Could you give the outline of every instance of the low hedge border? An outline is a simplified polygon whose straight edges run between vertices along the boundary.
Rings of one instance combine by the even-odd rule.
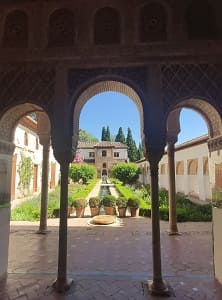
[[[183,208],[178,207],[177,209],[176,207],[177,218],[177,222],[186,222],[190,221],[191,222],[205,222],[212,221],[212,209],[211,205],[207,205],[199,206],[195,209],[191,209],[191,210]],[[160,207],[159,209],[160,219],[166,221],[170,220],[169,219],[169,208],[167,207]],[[141,216],[147,217],[151,217],[151,207],[146,207],[146,208],[142,206],[140,209],[139,214]]]

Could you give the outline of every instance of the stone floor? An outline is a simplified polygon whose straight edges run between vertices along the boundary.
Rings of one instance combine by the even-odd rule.
[[[68,276],[74,279],[74,284],[65,296],[54,293],[51,286],[56,277],[57,267],[58,220],[49,220],[50,233],[46,235],[35,234],[39,224],[30,222],[11,223],[9,263],[8,269],[9,273],[7,283],[0,283],[0,300],[12,300],[43,299],[47,300],[68,299],[94,300],[113,299],[161,299],[157,297],[151,297],[142,283],[152,278],[151,219],[140,218],[126,218],[116,225],[108,226],[99,226],[89,225],[89,218],[78,219],[74,218],[69,218],[68,243]],[[162,264],[164,279],[172,286],[172,295],[167,299],[222,300],[222,290],[220,285],[213,279],[213,273],[211,223],[187,223],[179,224],[179,229],[182,234],[178,236],[167,236],[167,222],[161,222]]]

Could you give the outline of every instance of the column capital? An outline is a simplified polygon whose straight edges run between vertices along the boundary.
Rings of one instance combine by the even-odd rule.
[[[47,147],[47,146],[49,147],[51,142],[50,135],[46,133],[47,134],[41,134],[43,133],[39,134],[39,141],[41,145]]]
[[[210,152],[211,152],[215,151],[220,150],[222,149],[222,136],[216,136],[218,137],[211,138],[207,141],[208,145],[208,148]]]

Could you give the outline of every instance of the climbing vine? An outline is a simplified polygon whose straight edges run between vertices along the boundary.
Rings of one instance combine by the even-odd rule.
[[[21,152],[21,159],[19,163],[18,169],[19,179],[19,185],[18,183],[19,188],[24,195],[25,193],[25,192],[29,190],[29,188],[31,180],[33,173],[33,166],[31,157],[27,156],[26,156],[24,152]]]

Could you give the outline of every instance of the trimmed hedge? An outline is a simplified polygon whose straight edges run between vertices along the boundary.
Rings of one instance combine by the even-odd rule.
[[[186,222],[190,221],[195,222],[204,222],[211,221],[212,219],[212,207],[210,204],[202,205],[198,205],[191,202],[187,199],[185,199],[187,202],[187,207],[178,207],[176,208],[177,218],[177,222]],[[139,212],[140,216],[151,217],[151,206],[149,205],[144,201],[142,201]],[[159,208],[160,218],[161,220],[168,221],[169,219],[169,208],[167,207],[161,207]]]

